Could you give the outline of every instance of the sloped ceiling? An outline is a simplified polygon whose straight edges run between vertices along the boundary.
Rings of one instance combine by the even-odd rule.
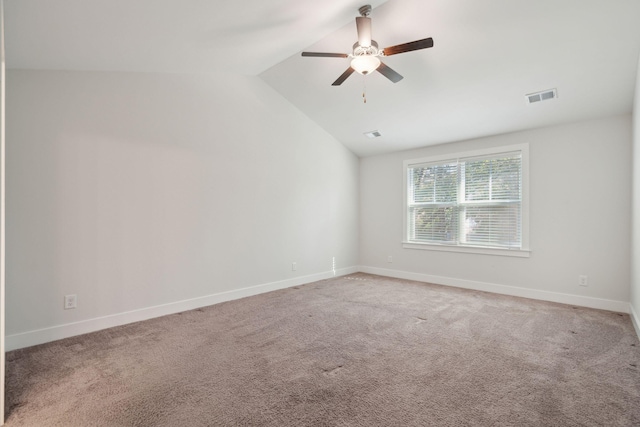
[[[367,76],[353,75],[339,88],[330,85],[349,65],[348,59],[300,57],[301,50],[350,53],[356,38],[354,18],[361,3],[341,0],[283,0],[231,2],[199,0],[101,0],[5,0],[7,63],[8,68],[189,73],[239,73],[258,76],[355,153],[362,156],[630,112],[632,108],[637,61],[640,50],[640,0],[536,0],[396,0],[372,2],[373,38],[383,47],[433,36],[435,47],[385,58],[384,62],[405,77],[395,85],[378,73]],[[557,87],[558,99],[530,105],[525,104],[525,94]],[[383,137],[370,140],[362,133],[378,129]]]

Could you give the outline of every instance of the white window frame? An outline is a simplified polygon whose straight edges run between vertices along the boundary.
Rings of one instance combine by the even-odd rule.
[[[452,252],[472,253],[505,256],[530,257],[529,236],[529,146],[527,143],[474,150],[407,160],[403,161],[403,248]],[[493,156],[505,153],[512,153],[521,152],[521,189],[522,193],[521,208],[521,248],[501,248],[459,244],[453,245],[444,243],[440,244],[431,242],[408,242],[409,229],[408,212],[408,169],[416,165],[428,163],[439,163],[472,157]]]

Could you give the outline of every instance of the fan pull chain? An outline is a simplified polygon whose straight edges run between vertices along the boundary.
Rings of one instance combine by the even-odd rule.
[[[363,91],[362,95],[363,99],[363,103],[367,104],[366,93],[366,76],[363,75]]]

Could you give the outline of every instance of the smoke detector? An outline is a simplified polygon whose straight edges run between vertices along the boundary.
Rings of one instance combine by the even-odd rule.
[[[539,92],[533,93],[525,95],[525,97],[527,104],[531,104],[547,100],[554,99],[558,97],[557,93],[557,89],[552,89],[546,90]]]

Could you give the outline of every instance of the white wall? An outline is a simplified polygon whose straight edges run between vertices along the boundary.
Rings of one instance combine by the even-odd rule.
[[[631,209],[631,115],[616,117],[496,136],[360,159],[360,264],[363,271],[511,294],[623,311],[628,311],[630,272],[629,264]],[[530,143],[530,240],[531,256],[526,258],[402,249],[403,179],[403,160],[467,150],[520,143]],[[588,275],[589,287],[578,287],[580,274]],[[389,255],[393,257],[393,263],[386,262]]]
[[[638,335],[640,336],[640,61],[639,59],[637,73],[635,95],[635,100],[633,112],[633,186],[632,226],[633,232],[632,238],[631,267],[631,294],[630,298],[631,306],[631,312]]]
[[[97,72],[66,72],[9,70],[7,81],[7,230],[7,323],[8,347],[17,347],[110,325],[119,321],[88,323],[86,328],[65,329],[58,326],[274,282],[284,286],[329,274],[335,256],[338,269],[358,265],[358,158],[257,78],[225,75],[209,76]],[[63,311],[63,295],[78,295],[78,309]],[[155,314],[186,307],[181,304]]]

